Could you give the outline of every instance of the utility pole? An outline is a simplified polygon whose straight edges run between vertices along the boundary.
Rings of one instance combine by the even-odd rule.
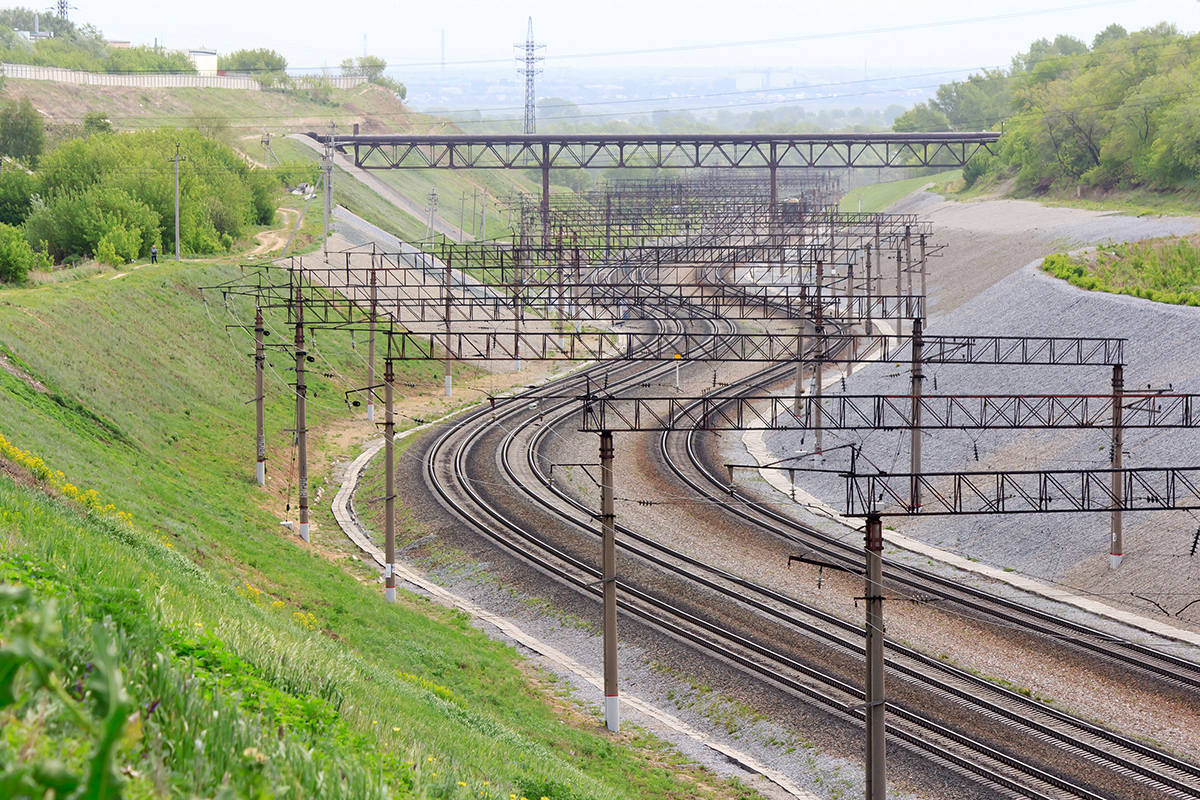
[[[613,435],[611,431],[601,431],[600,439],[602,551],[603,659],[606,727],[613,732],[618,732],[620,727],[617,652],[616,556],[615,541],[614,479],[613,475],[614,455]]]
[[[395,578],[395,532],[394,528],[395,506],[395,491],[394,434],[393,361],[390,352],[385,360],[384,379],[384,394],[385,414],[384,427],[385,461],[385,596],[387,601],[394,603],[396,599]],[[374,388],[369,388],[369,396],[374,395]]]
[[[912,342],[911,393],[910,466],[912,477],[910,483],[910,510],[914,512],[921,506],[919,475],[921,471],[921,401],[923,382],[923,319],[915,316],[912,321]]]
[[[822,456],[823,448],[823,436],[822,415],[820,410],[823,394],[823,364],[826,352],[822,303],[824,265],[822,260],[818,260],[816,266],[816,302],[814,326],[815,332],[815,340],[818,350],[814,365],[815,375],[815,386],[814,390],[816,405],[814,437],[814,450],[819,460]]]
[[[913,262],[912,255],[912,245],[911,226],[905,225],[905,231],[904,240],[906,252],[905,261],[908,267],[907,282],[907,294],[911,296],[913,292],[913,281],[912,266]],[[898,291],[898,295],[904,293]]]
[[[323,253],[328,257],[328,242],[332,209],[332,183],[334,152],[334,135],[336,127],[336,123],[331,123],[329,136],[325,144],[320,161],[320,165],[323,190]]]
[[[446,342],[444,366],[444,391],[447,398],[452,397],[452,353],[450,348],[452,325],[452,272],[449,263],[443,264],[444,282],[443,288],[444,294],[444,320],[446,335]]]
[[[299,530],[301,538],[306,542],[310,541],[308,484],[306,426],[306,388],[305,363],[307,358],[303,328],[303,306],[300,275],[296,274],[295,295],[294,305],[296,324],[295,329],[296,414],[297,456],[298,460]]]
[[[1111,482],[1113,499],[1113,510],[1111,514],[1110,557],[1110,569],[1117,569],[1123,561],[1123,524],[1121,508],[1124,500],[1123,493],[1122,459],[1123,439],[1122,417],[1123,369],[1122,365],[1114,365],[1112,375],[1112,456],[1111,460],[1113,469]]]
[[[264,340],[264,328],[262,310],[259,306],[256,310],[255,333],[255,355],[256,389],[255,397],[256,413],[256,481],[259,486],[265,486],[265,470],[266,454],[264,420],[264,365],[265,361]]]
[[[875,514],[866,519],[866,583],[865,587],[866,619],[865,625],[866,643],[866,685],[865,710],[867,739],[866,754],[866,800],[886,800],[885,711],[886,707],[884,677],[884,637],[882,567],[882,518]]]
[[[179,164],[181,160],[186,160],[186,157],[181,157],[180,152],[180,143],[176,141],[175,148],[175,154],[173,158],[174,166],[174,200],[175,198],[174,217],[175,257],[177,262],[181,260],[180,235],[180,194],[179,171]],[[63,15],[65,18],[65,11]]]
[[[435,227],[434,222],[438,205],[438,195],[436,187],[431,189],[429,196],[428,213],[426,236],[426,240],[429,246],[432,247],[435,233]]]
[[[377,303],[377,271],[375,267],[375,255],[373,251],[372,256],[372,266],[370,278],[370,313],[368,323],[368,367],[367,386],[373,386],[375,381],[375,342]],[[368,392],[367,407],[367,422],[374,423],[374,393],[372,389]]]
[[[867,302],[866,309],[866,317],[864,327],[864,332],[868,335],[872,335],[873,327],[871,313],[871,302],[873,298],[872,271],[872,251],[870,241],[865,245],[865,276],[866,298]]]
[[[479,211],[479,229],[478,238],[483,239],[487,239],[486,222],[486,188],[482,188],[481,193]]]
[[[549,143],[543,141],[541,149],[541,202],[540,207],[542,234],[542,247],[547,250],[550,245],[550,163]]]

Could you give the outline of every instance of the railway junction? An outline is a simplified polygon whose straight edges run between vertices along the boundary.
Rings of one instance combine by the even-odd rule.
[[[957,662],[953,644],[940,653],[907,643],[904,631],[932,625],[1065,670],[1096,686],[1125,686],[1133,702],[1195,715],[1200,665],[1160,641],[1115,632],[884,554],[884,519],[946,514],[1090,514],[1107,521],[1111,568],[1121,568],[1125,515],[1200,509],[1200,470],[1186,445],[1172,464],[1123,464],[1125,430],[1181,430],[1200,426],[1196,395],[1174,390],[1125,391],[1127,340],[1090,330],[1032,336],[1016,331],[942,332],[926,329],[927,280],[942,251],[935,229],[917,215],[841,213],[827,166],[961,163],[994,140],[990,134],[951,139],[667,141],[554,140],[550,137],[345,137],[328,143],[373,168],[534,168],[544,175],[542,198],[510,198],[515,226],[510,241],[433,242],[422,252],[332,251],[247,270],[242,279],[207,291],[254,298],[257,351],[259,474],[262,456],[262,366],[267,346],[262,311],[283,310],[290,326],[272,339],[295,365],[300,535],[307,536],[305,381],[314,339],[351,334],[369,342],[361,396],[373,420],[382,405],[384,495],[379,510],[386,593],[396,593],[396,503],[439,510],[442,535],[507,575],[531,582],[565,613],[599,623],[606,725],[619,730],[623,670],[637,660],[717,686],[791,731],[819,731],[823,749],[858,755],[867,799],[885,798],[889,781],[942,796],[1064,798],[1200,797],[1200,766],[1170,749],[1008,687]],[[427,434],[401,456],[395,452],[394,363],[414,359],[443,361],[450,395],[455,361],[511,370],[536,359],[575,362],[568,377],[489,401]],[[1096,462],[1076,469],[925,471],[922,458],[940,431],[1042,431],[1102,439]],[[696,178],[619,182],[565,200],[549,195],[548,170],[565,166],[713,168]],[[1031,377],[1025,394],[947,393],[926,386],[928,369],[976,370],[1000,366],[1021,368]],[[739,467],[784,473],[789,483],[863,523],[857,532],[812,523],[813,505],[741,484]],[[768,464],[732,464],[721,435],[748,430],[791,434],[801,446]],[[880,431],[907,437],[907,465],[882,467],[891,455],[869,438]],[[890,370],[891,392],[854,392],[855,372]],[[1070,376],[1075,393],[1038,392],[1037,370]]]

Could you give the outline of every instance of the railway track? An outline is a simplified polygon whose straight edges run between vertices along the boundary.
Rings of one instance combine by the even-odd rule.
[[[491,412],[479,412],[440,434],[427,453],[426,471],[432,490],[478,531],[563,584],[594,594],[598,571],[569,544],[549,541],[543,525],[529,525],[529,510],[507,511],[478,488],[481,482],[469,475],[471,458],[486,460],[482,440],[500,435],[500,466],[508,480],[520,486],[527,483],[516,467],[515,444],[529,426],[544,421],[525,447],[525,465],[541,486],[524,489],[538,507],[538,516],[568,522],[576,541],[598,535],[588,508],[559,490],[549,496],[550,482],[536,456],[541,442],[575,413],[569,400],[547,408],[535,397],[578,389],[585,381],[604,382],[613,390],[646,381],[671,367],[638,368],[625,364],[591,371],[547,389],[526,393]],[[968,706],[994,724],[1006,726],[1147,791],[1147,796],[1200,797],[1200,775],[1195,766],[1021,697],[914,651],[893,644],[888,662],[891,676],[935,694],[943,704]],[[690,645],[713,652],[769,684],[849,719],[863,717],[854,707],[863,697],[856,684],[729,628],[670,602],[634,580],[621,582],[622,611]],[[897,703],[891,706],[891,740],[963,775],[970,774],[1008,797],[1111,797],[1062,777]],[[621,542],[624,552],[677,581],[686,581],[797,635],[822,641],[849,659],[862,659],[862,632],[858,627],[665,548],[623,525]],[[694,456],[693,468],[701,465],[689,434],[684,448]]]

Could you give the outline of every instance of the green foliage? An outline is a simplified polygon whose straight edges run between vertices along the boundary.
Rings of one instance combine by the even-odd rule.
[[[993,169],[995,165],[995,158],[989,154],[981,152],[970,159],[964,166],[962,170],[962,176],[965,188],[969,188],[975,185],[981,177]]]
[[[83,122],[83,129],[84,135],[101,134],[112,133],[114,129],[107,115],[101,111],[92,111],[85,114]]]
[[[32,269],[50,266],[45,254],[33,250],[20,229],[11,225],[0,223],[0,283],[22,283]]]
[[[78,27],[68,19],[42,12],[37,17],[37,25],[42,32],[53,33],[52,37],[29,42],[15,35],[12,30],[34,31],[36,12],[23,8],[0,9],[0,61],[11,63],[51,66],[95,72],[176,72],[195,73],[195,67],[185,53],[175,51],[171,52],[149,47],[113,48],[108,45],[100,31],[91,26]]]
[[[235,72],[258,73],[284,72],[287,67],[287,62],[285,57],[273,50],[264,48],[237,50],[225,56],[218,57],[218,66],[220,70]]]
[[[20,99],[10,99],[0,107],[0,154],[23,160],[32,163],[41,155],[45,142],[44,126],[40,116],[27,96]]]
[[[88,669],[76,677],[75,686],[83,699],[75,698],[67,688],[69,680],[68,670],[57,655],[64,650],[62,621],[55,601],[36,602],[28,587],[0,584],[0,706],[0,714],[14,707],[32,707],[42,703],[52,705],[60,712],[55,724],[65,727],[64,737],[79,737],[93,749],[79,772],[56,756],[0,760],[0,795],[5,797],[58,798],[69,800],[114,800],[122,796],[123,780],[116,768],[115,754],[133,704],[125,688],[114,634],[103,624],[92,625]]]
[[[175,206],[173,153],[177,142],[186,160],[180,163],[180,226],[181,248],[192,253],[226,252],[250,225],[269,224],[274,218],[275,195],[282,180],[291,176],[295,169],[281,171],[253,170],[227,146],[192,130],[180,129],[111,134],[68,140],[44,155],[35,181],[40,201],[26,219],[27,237],[34,242],[45,241],[56,260],[93,254],[106,263],[120,263],[148,255],[150,247],[167,239],[167,227],[173,226]],[[0,209],[5,194],[0,183]]]
[[[11,225],[21,225],[31,212],[37,184],[35,177],[23,169],[17,168],[0,169],[0,223]]]
[[[34,211],[26,222],[26,236],[33,241],[45,241],[52,256],[59,261],[69,257],[93,254],[104,263],[117,265],[149,253],[149,247],[161,240],[161,216],[144,202],[120,186],[97,183],[77,191],[56,193],[40,208]]]
[[[1200,306],[1200,247],[1185,237],[1168,237],[1140,242],[1103,245],[1088,257],[1072,257],[1066,254],[1053,254],[1044,259],[1041,269],[1083,289],[1125,294],[1164,303]]]
[[[1111,25],[1096,36],[1091,47],[1067,35],[1033,42],[1028,51],[1015,57],[1011,69],[990,71],[939,87],[936,98],[897,117],[895,130],[968,130],[992,128],[1003,122],[1004,133],[996,158],[979,160],[963,174],[969,187],[986,172],[1015,174],[1020,191],[1074,190],[1081,185],[1105,190],[1144,187],[1166,191],[1193,185],[1200,173],[1200,36],[1185,36],[1169,25],[1164,24],[1129,34],[1120,25]],[[945,116],[946,128],[937,112]]]
[[[949,119],[944,112],[931,103],[920,103],[897,118],[893,125],[893,129],[898,132],[935,132],[951,130]]]

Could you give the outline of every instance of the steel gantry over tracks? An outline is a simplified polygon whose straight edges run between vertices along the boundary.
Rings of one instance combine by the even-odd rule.
[[[524,135],[486,134],[387,134],[336,136],[331,139],[337,149],[352,154],[356,166],[367,169],[482,169],[677,168],[828,168],[913,166],[959,168],[981,151],[989,153],[1000,132],[879,133],[805,134],[550,134]],[[327,143],[332,137],[309,133],[313,138]]]

